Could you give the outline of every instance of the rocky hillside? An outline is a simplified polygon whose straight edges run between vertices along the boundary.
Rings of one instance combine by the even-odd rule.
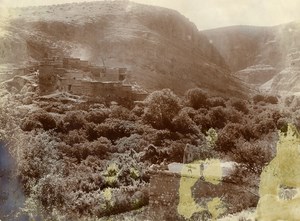
[[[196,26],[178,12],[169,9],[121,1],[123,2],[95,2],[14,9],[9,10],[9,22],[1,25],[5,27],[6,33],[0,37],[0,63],[23,62],[31,60],[38,60],[46,54],[79,57],[96,64],[111,66],[126,66],[131,72],[131,81],[136,82],[149,90],[159,89],[168,87],[180,94],[190,88],[199,86],[211,92],[230,95],[236,95],[247,90],[237,79],[231,77],[229,69],[222,57],[206,37],[197,30]]]
[[[300,81],[299,77],[300,59],[300,22],[293,22],[287,24],[271,27],[261,27],[239,26],[210,30],[202,32],[219,51],[229,66],[232,72],[236,73],[236,76],[251,84],[258,86],[261,90],[265,90],[282,94],[296,94],[300,92]]]

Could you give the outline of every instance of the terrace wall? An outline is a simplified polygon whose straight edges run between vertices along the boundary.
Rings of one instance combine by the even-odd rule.
[[[180,202],[180,182],[183,177],[187,183],[189,179],[193,179],[190,177],[167,171],[156,171],[151,173],[150,177],[149,200],[149,216],[154,220],[205,220],[211,220],[202,217],[210,213],[207,211],[201,214],[199,213],[194,213],[192,217],[188,219],[178,213],[178,206]],[[240,205],[242,200],[251,200],[256,203],[257,197],[245,189],[242,185],[238,185],[227,180],[222,180],[219,184],[215,185],[200,178],[198,180],[191,189],[184,191],[192,191],[192,195],[195,202],[202,207],[208,208],[206,204],[215,197],[221,198],[225,211],[223,215],[235,213],[245,209]]]

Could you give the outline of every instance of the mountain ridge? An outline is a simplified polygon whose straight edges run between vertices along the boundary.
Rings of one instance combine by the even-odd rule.
[[[257,88],[263,91],[280,94],[296,94],[300,92],[300,85],[291,81],[293,78],[296,82],[300,82],[298,75],[300,64],[300,22],[296,21],[288,23],[269,27],[241,26],[226,27],[202,32],[214,45],[223,57],[231,70],[235,75],[249,84],[253,84]]]
[[[70,4],[52,6],[32,7],[21,9],[16,12],[12,12],[10,25],[7,29],[20,39],[11,42],[6,39],[7,43],[1,45],[3,51],[7,50],[7,45],[15,49],[22,60],[39,60],[45,53],[50,52],[56,55],[78,57],[88,60],[93,63],[110,66],[126,66],[131,72],[131,80],[137,82],[150,91],[168,87],[180,94],[193,87],[200,87],[213,93],[230,95],[243,94],[246,87],[242,86],[235,78],[231,78],[229,69],[223,58],[205,36],[200,33],[195,25],[177,11],[155,6],[150,6],[129,2],[90,2],[86,3]],[[7,60],[17,60],[16,56],[12,56],[8,53],[0,58],[0,62],[7,62]],[[16,49],[12,47],[19,45]]]

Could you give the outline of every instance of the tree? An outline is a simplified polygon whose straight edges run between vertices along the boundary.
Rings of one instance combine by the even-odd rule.
[[[275,96],[269,95],[265,97],[265,102],[267,103],[274,104],[278,104],[278,98]]]
[[[254,104],[256,104],[260,102],[264,101],[264,96],[260,94],[258,94],[254,96],[253,99]]]
[[[111,109],[111,113],[110,113],[109,117],[112,118],[123,120],[132,120],[132,119],[134,115],[131,115],[130,111],[126,108],[121,106],[115,105],[110,108]]]
[[[199,129],[194,121],[191,119],[186,111],[180,111],[178,116],[175,117],[172,122],[175,131],[185,134],[188,133],[196,134],[199,134]]]
[[[180,100],[170,89],[162,89],[164,90],[154,92],[147,97],[145,101],[146,106],[143,116],[142,114],[142,119],[147,123],[152,125],[154,128],[159,129],[172,128],[172,122],[173,118],[177,115],[180,109],[181,109]]]
[[[288,119],[284,118],[280,118],[281,119],[278,119],[276,126],[277,126],[277,130],[278,128],[281,132],[286,133],[288,129]]]
[[[138,133],[138,127],[136,127],[135,122],[108,118],[104,123],[97,125],[95,129],[97,132],[97,136],[99,137],[101,136],[106,137],[112,141],[115,141],[120,138],[125,137],[129,137],[131,134]]]
[[[238,163],[245,165],[247,169],[248,170],[256,174],[260,174],[265,165],[270,162],[274,156],[274,152],[275,152],[270,146],[269,142],[265,141],[260,141],[250,142],[239,140],[241,141],[237,142],[236,147],[233,151],[233,160],[237,162]]]
[[[201,130],[203,134],[204,133],[211,128],[211,120],[209,114],[208,116],[208,112],[207,109],[202,108],[198,110],[196,115],[193,117],[193,121],[199,126],[201,126]]]
[[[143,151],[146,146],[149,145],[149,142],[145,141],[141,135],[135,134],[133,134],[129,137],[124,137],[120,139],[116,142],[116,146],[119,153],[124,153],[125,151],[132,150],[139,152]]]
[[[247,106],[247,103],[243,100],[234,98],[230,100],[230,102],[231,106],[235,108],[237,110],[245,114],[248,114],[249,110]]]
[[[96,156],[101,159],[104,159],[107,155],[108,153],[115,152],[115,148],[113,147],[111,143],[108,139],[104,137],[101,137],[96,140],[92,142],[77,143],[72,146],[61,143],[59,148],[61,152],[65,155],[69,157],[75,158],[79,161],[85,159],[89,156]]]
[[[104,122],[105,119],[108,118],[109,114],[109,111],[106,109],[101,109],[99,110],[90,110],[86,116],[86,120],[89,122],[92,122],[96,124],[100,124],[100,123]]]
[[[188,90],[185,96],[185,99],[187,103],[187,106],[193,107],[194,109],[198,109],[202,107],[207,107],[208,105],[208,97],[206,93],[202,90],[199,88],[195,88]]]
[[[37,128],[42,128],[45,130],[50,130],[56,128],[57,124],[56,125],[56,121],[53,116],[49,113],[45,111],[37,111],[24,119],[23,123],[21,124],[21,128],[25,131],[30,131]]]
[[[63,136],[63,141],[64,139],[65,143],[71,146],[75,145],[73,144],[83,143],[87,141],[84,131],[81,129],[79,130],[75,130],[69,131],[69,133]]]
[[[262,120],[254,126],[254,134],[257,138],[261,137],[261,136],[269,133],[276,130],[277,129],[276,124],[278,122],[273,122],[275,121],[271,118],[264,117],[266,118],[261,118]]]
[[[225,152],[225,153],[233,150],[236,146],[236,141],[240,139],[242,136],[241,129],[242,131],[242,125],[233,123],[229,123],[219,132],[217,141],[216,142],[216,150],[223,152]]]
[[[224,98],[220,97],[211,97],[207,100],[208,102],[210,107],[218,107],[216,106],[226,107],[225,101]]]
[[[211,123],[211,127],[221,129],[219,128],[223,128],[226,125],[227,119],[226,113],[222,107],[215,107],[211,109],[210,110],[208,114],[209,120]]]
[[[218,137],[218,135],[215,129],[211,128],[206,132],[207,137],[206,135],[206,140],[209,147],[214,148],[216,144]]]
[[[66,113],[66,115],[63,120],[65,128],[69,131],[70,130],[80,129],[84,127],[85,126],[87,122],[85,118],[86,118],[86,112],[84,111],[70,111]]]

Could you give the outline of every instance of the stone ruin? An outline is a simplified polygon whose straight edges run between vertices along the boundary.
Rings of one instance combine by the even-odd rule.
[[[50,58],[45,58],[38,67],[39,73],[38,77],[39,81],[40,94],[45,95],[53,93],[57,91],[71,93],[71,94],[87,96],[92,98],[101,97],[111,101],[118,101],[124,99],[128,99],[136,101],[144,99],[148,94],[144,91],[140,91],[134,90],[131,84],[125,83],[127,75],[127,68],[112,68],[90,65],[88,61],[82,60],[78,58],[65,58],[61,59],[58,57],[54,57]]]

